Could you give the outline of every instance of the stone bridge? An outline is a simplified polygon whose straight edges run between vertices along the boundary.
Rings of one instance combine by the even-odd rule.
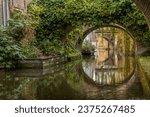
[[[149,29],[150,27],[150,0],[132,0],[143,13],[149,25]],[[13,3],[18,7],[20,8],[20,6],[22,10],[22,8],[24,9],[28,8],[26,6],[33,0],[10,0],[10,6],[14,4],[11,3]],[[2,10],[2,2],[5,2],[9,0],[0,0],[0,13]],[[0,21],[2,17],[3,16],[0,16]],[[24,6],[25,4],[25,7],[23,7],[21,6]]]
[[[82,44],[87,35],[91,33],[93,31],[102,27],[111,27],[123,30],[124,31],[128,33],[126,34],[129,34],[134,41],[136,46],[136,50],[135,50],[137,54],[141,54],[146,51],[147,51],[147,48],[141,44],[141,43],[137,41],[139,37],[137,37],[135,33],[130,29],[128,29],[123,26],[116,24],[110,24],[110,25],[94,26],[83,26],[82,28],[83,34],[82,38],[79,36],[77,36],[76,48],[79,50],[81,50],[82,46]],[[107,40],[112,46],[114,49],[115,47],[115,39],[113,39],[112,35],[109,33],[104,33],[104,34],[103,38]]]

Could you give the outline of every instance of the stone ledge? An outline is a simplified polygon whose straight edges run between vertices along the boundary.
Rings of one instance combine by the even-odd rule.
[[[25,59],[21,60],[23,59],[18,59],[16,65],[17,68],[34,68],[41,69],[52,66],[63,63],[64,62],[66,62],[66,60],[64,56],[56,56],[52,57],[48,57],[40,58],[32,59],[34,58],[29,59]]]

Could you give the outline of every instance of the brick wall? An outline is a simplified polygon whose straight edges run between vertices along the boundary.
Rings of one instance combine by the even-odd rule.
[[[23,9],[22,10],[26,8],[24,0],[13,0],[13,6],[19,9]]]
[[[33,0],[10,0],[10,4],[11,8],[16,8],[22,10],[26,12],[27,10],[27,8],[28,4]]]

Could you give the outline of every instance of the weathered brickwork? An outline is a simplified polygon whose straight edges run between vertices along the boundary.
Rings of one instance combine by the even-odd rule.
[[[10,0],[10,7],[13,8],[19,9],[25,11],[26,13],[27,9],[28,4],[33,0]]]

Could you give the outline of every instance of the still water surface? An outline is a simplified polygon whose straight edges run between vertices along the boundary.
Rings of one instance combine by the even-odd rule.
[[[4,72],[0,71],[0,99],[36,99],[40,100],[57,99],[67,99],[65,100],[72,99],[112,99],[147,99],[144,94],[143,88],[141,84],[140,79],[137,75],[135,60],[133,57],[128,57],[121,55],[113,54],[109,56],[87,57],[82,57],[84,59],[71,62],[65,64],[57,65],[52,68],[43,69],[25,69],[12,71],[8,72]]]

